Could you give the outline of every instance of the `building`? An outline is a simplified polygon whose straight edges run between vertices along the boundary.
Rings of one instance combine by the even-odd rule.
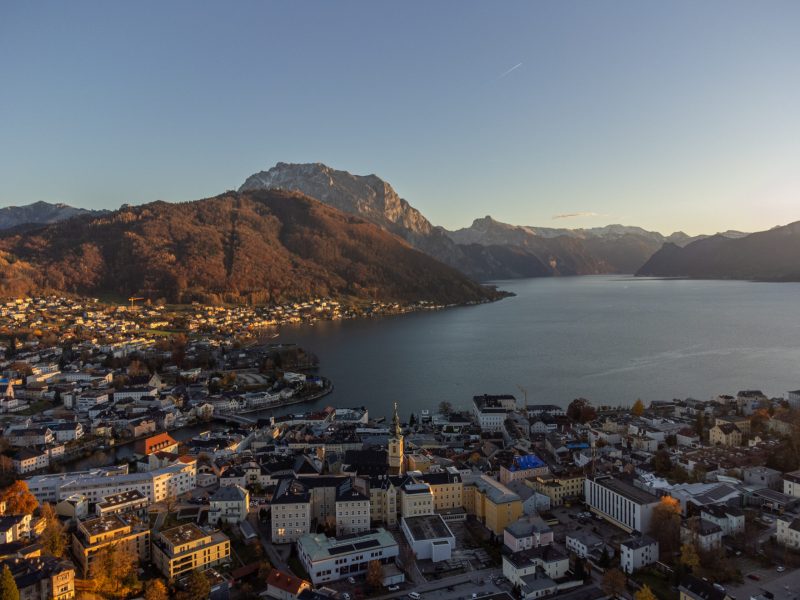
[[[352,486],[352,479],[348,479],[337,487],[335,504],[336,536],[358,533],[369,530],[371,522],[370,511],[370,498]]]
[[[280,482],[271,502],[271,537],[273,543],[290,543],[296,541],[302,536],[310,532],[311,525],[311,495],[306,487],[301,481],[294,479],[285,479]]]
[[[552,546],[545,546],[508,555],[504,554],[502,558],[503,562],[503,575],[514,585],[519,585],[524,588],[525,584],[525,577],[536,574],[539,569],[549,578],[555,580],[566,576],[569,566],[569,558]]]
[[[12,458],[12,466],[17,473],[24,474],[40,470],[48,467],[50,463],[49,455],[46,451],[32,448],[23,447],[14,454]]]
[[[187,523],[155,534],[152,547],[152,562],[165,577],[170,580],[194,570],[203,569],[229,561],[230,555],[230,540],[226,535],[219,531],[208,533],[193,523]]]
[[[246,519],[249,511],[250,497],[248,491],[237,485],[220,487],[209,499],[208,522],[212,525],[216,525],[221,521],[233,524],[238,523]]]
[[[787,392],[787,400],[791,408],[795,410],[800,408],[800,390],[791,391]]]
[[[434,562],[445,560],[450,560],[452,551],[455,547],[456,540],[451,530],[439,514],[408,517],[401,518],[401,528],[408,543],[414,553],[415,559],[428,559]]]
[[[380,528],[337,538],[329,538],[323,534],[305,534],[297,542],[298,555],[314,586],[366,573],[369,562],[376,560],[385,565],[393,564],[399,553],[399,547],[393,536],[384,529]]]
[[[72,551],[81,574],[86,577],[94,573],[93,562],[98,552],[111,546],[121,546],[127,552],[138,557],[139,562],[149,561],[150,553],[150,533],[149,526],[145,524],[135,526],[118,515],[113,514],[79,522],[76,532],[72,536]]]
[[[4,560],[0,566],[1,570],[6,564],[12,573],[19,592],[20,600],[72,600],[75,596],[74,582],[75,572],[73,565],[68,561],[61,560],[50,557],[37,556],[28,558],[16,557]]]
[[[713,523],[719,526],[722,531],[723,536],[736,535],[745,532],[745,514],[741,509],[724,505],[710,505],[702,508],[700,514],[701,518],[706,521]]]
[[[786,473],[783,476],[783,493],[796,498],[800,498],[800,470]]]
[[[521,517],[523,511],[521,497],[499,482],[486,475],[481,476],[463,486],[464,506],[468,514],[475,515],[477,519],[496,535],[501,535],[506,527]]]
[[[482,431],[498,432],[502,431],[504,423],[507,417],[508,413],[514,410],[516,406],[516,399],[511,395],[499,395],[495,396],[485,395],[473,397],[473,412],[478,423]]]
[[[532,480],[532,487],[538,493],[548,497],[550,501],[551,506],[561,506],[568,500],[573,499],[577,499],[583,496],[585,484],[585,475],[581,473],[560,475],[547,475],[539,476]]]
[[[682,579],[678,588],[679,594],[679,600],[734,600],[727,593],[724,588],[716,587],[709,581],[691,575],[687,575]]]
[[[659,545],[657,541],[647,536],[637,536],[621,543],[619,555],[620,557],[620,567],[623,572],[631,574],[637,570],[659,561]]]
[[[554,536],[553,531],[541,517],[537,515],[531,515],[519,519],[505,527],[503,534],[503,540],[504,544],[512,553],[548,545],[553,543]]]
[[[461,475],[455,467],[448,467],[444,472],[432,473],[427,473],[421,476],[416,477],[417,480],[428,485],[433,496],[433,506],[435,512],[444,511],[463,507],[463,483]]]
[[[435,505],[433,493],[430,486],[426,483],[422,482],[418,482],[413,479],[409,478],[402,485],[399,490],[399,499],[400,515],[403,517],[409,517],[433,514]]]
[[[394,412],[392,422],[392,431],[388,441],[388,447],[387,458],[390,475],[400,475],[405,472],[404,449],[404,440],[397,410],[397,403],[394,403]]]
[[[782,474],[780,471],[759,465],[759,466],[746,467],[742,468],[742,478],[745,484],[766,487],[777,490],[781,489],[782,481]]]
[[[144,521],[147,517],[147,510],[150,503],[147,497],[138,490],[133,490],[114,494],[104,497],[103,500],[95,505],[95,511],[98,516],[118,515],[130,517],[132,516]]]
[[[713,445],[719,445],[731,447],[741,446],[743,438],[742,433],[736,425],[726,422],[721,424],[717,424],[709,430],[709,442]]]
[[[708,551],[721,548],[722,544],[723,533],[722,528],[718,525],[702,518],[694,517],[681,523],[681,543],[694,543],[696,547],[704,551]]]
[[[800,519],[793,516],[781,516],[777,518],[776,537],[778,543],[794,550],[800,550]]]
[[[743,435],[750,435],[751,431],[750,419],[746,416],[729,415],[724,417],[716,417],[715,421],[715,425],[731,424],[736,426]]]
[[[629,480],[608,476],[585,479],[585,492],[586,502],[592,511],[612,523],[630,532],[635,531],[648,532],[652,511],[659,502],[659,498],[635,486]]]
[[[157,452],[163,452],[178,453],[179,443],[171,437],[167,432],[163,432],[136,442],[136,452],[141,455],[148,456]]]
[[[585,559],[591,554],[600,553],[605,544],[602,539],[588,532],[577,530],[566,535],[565,542],[566,549],[574,553],[580,558]]]
[[[500,465],[500,482],[506,485],[513,481],[527,479],[532,477],[545,476],[549,473],[549,468],[539,457],[534,454],[515,456],[509,466]]]
[[[273,568],[269,573],[267,577],[267,596],[280,600],[293,600],[299,596],[304,590],[311,590],[311,583],[290,573]]]

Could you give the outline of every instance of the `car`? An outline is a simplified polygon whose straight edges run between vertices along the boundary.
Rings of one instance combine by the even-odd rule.
[[[356,583],[356,581],[354,577],[351,576],[347,578],[347,582],[351,584],[351,585]]]
[[[748,578],[754,581],[760,581],[760,579],[761,579],[759,575],[754,573],[752,573],[747,575]]]
[[[776,570],[777,570],[777,572],[781,573],[785,571],[785,567],[783,566],[778,566]]]
[[[415,592],[410,592],[409,594],[408,592],[408,597],[412,599],[410,600],[419,600],[421,599],[421,595],[419,593]]]
[[[399,585],[391,585],[387,587],[387,590],[392,592],[397,591],[401,588],[400,587]]]
[[[350,600],[350,598],[351,598],[349,593],[344,592],[344,593],[341,594],[340,597],[342,600]]]

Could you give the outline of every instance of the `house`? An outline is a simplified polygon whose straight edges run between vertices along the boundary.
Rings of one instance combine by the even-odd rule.
[[[745,484],[763,487],[767,487],[771,489],[780,489],[782,484],[782,474],[780,471],[759,465],[742,468],[742,478]]]
[[[620,567],[623,572],[631,574],[637,570],[659,561],[659,545],[657,541],[647,536],[638,536],[625,541],[620,544]]]
[[[75,596],[74,582],[75,574],[75,569],[69,561],[42,556],[34,557],[16,557],[3,560],[0,569],[8,566],[16,583],[21,600],[72,600]]]
[[[777,518],[776,537],[779,544],[795,550],[800,550],[800,518],[783,515]]]
[[[163,432],[136,442],[136,453],[145,456],[162,451],[164,452],[177,453],[179,445],[167,432]]]
[[[731,447],[741,446],[743,437],[742,433],[738,427],[731,423],[726,422],[713,426],[709,431],[709,442],[713,445],[719,445]]]
[[[721,528],[723,536],[736,535],[745,532],[745,514],[741,509],[724,505],[710,505],[702,508],[700,513],[701,519],[716,524]]]
[[[505,527],[503,534],[503,543],[512,553],[538,547],[552,544],[554,537],[553,531],[538,514],[520,518],[514,522]]]
[[[679,594],[679,600],[734,600],[724,589],[717,586],[706,580],[691,575],[687,575],[682,579],[678,588]]]
[[[602,551],[604,544],[602,539],[588,532],[577,530],[566,535],[565,541],[567,550],[575,553],[580,558],[586,558],[591,554]]]
[[[266,595],[277,600],[293,600],[299,596],[304,590],[311,590],[311,583],[308,581],[295,576],[293,574],[273,568],[269,573],[267,577],[267,586]]]
[[[529,575],[533,575],[540,571],[544,573],[548,578],[555,580],[565,577],[569,567],[569,558],[552,546],[545,546],[508,555],[504,554],[502,558],[503,562],[503,574],[512,584],[524,587],[525,583],[524,578]]]
[[[50,462],[48,452],[42,450],[27,448],[22,448],[14,454],[12,458],[12,463],[14,470],[18,473],[23,474],[32,472],[49,467]]]
[[[797,471],[788,472],[783,475],[783,493],[796,498],[800,498],[800,470],[795,470]]]
[[[249,492],[238,485],[219,488],[209,499],[208,520],[209,524],[215,525],[222,521],[228,523],[238,523],[246,519],[248,514],[250,499]]]
[[[698,517],[694,517],[682,522],[680,535],[682,543],[694,543],[700,550],[709,551],[720,548],[722,545],[723,532],[721,527],[717,524]]]
[[[77,440],[83,437],[84,431],[82,424],[76,421],[77,422],[61,423],[52,426],[51,429],[55,436],[56,441],[61,442],[67,442]]]

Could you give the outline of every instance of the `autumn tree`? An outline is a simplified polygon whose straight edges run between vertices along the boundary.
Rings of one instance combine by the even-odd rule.
[[[659,600],[649,587],[646,583],[643,587],[634,594],[634,600]]]
[[[681,510],[679,501],[669,496],[662,496],[660,502],[652,511],[650,526],[650,535],[659,542],[660,551],[662,556],[672,556],[678,549],[680,538]]]
[[[644,404],[641,399],[637,399],[632,408],[631,413],[635,416],[639,417],[643,415],[645,408]]]
[[[369,588],[373,589],[373,590],[381,588],[383,581],[383,568],[379,560],[373,560],[368,563],[368,567],[366,577],[366,582]]]
[[[618,569],[614,568],[608,570],[604,575],[601,584],[603,591],[610,596],[615,597],[622,593],[625,589],[627,580],[625,575]]]
[[[681,546],[681,552],[679,561],[680,563],[693,571],[697,569],[700,565],[700,558],[693,543],[686,543]]]
[[[167,588],[161,579],[154,579],[149,581],[148,581],[145,587],[145,600],[169,600],[169,594]]]
[[[0,574],[0,600],[20,600],[20,594],[17,585],[8,565],[7,564],[3,566],[2,574]]]
[[[137,569],[138,557],[119,544],[113,544],[103,548],[97,552],[91,566],[91,577],[94,582],[96,591],[109,598],[122,598],[128,595],[138,587]]]
[[[210,595],[211,587],[207,577],[202,573],[194,569],[189,576],[186,589],[179,597],[183,600],[206,600]]]
[[[6,513],[14,515],[27,514],[32,514],[38,506],[38,502],[33,494],[30,493],[27,483],[21,480],[17,480],[0,492],[0,502],[6,502]]]
[[[42,546],[42,550],[47,554],[61,559],[67,547],[67,539],[65,529],[50,503],[44,503],[41,507],[41,515],[45,522],[45,527],[39,539]]]

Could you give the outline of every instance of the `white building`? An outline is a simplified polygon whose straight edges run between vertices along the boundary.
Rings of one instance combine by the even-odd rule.
[[[503,539],[504,545],[510,549],[512,553],[552,544],[554,537],[552,529],[544,521],[539,515],[529,515],[521,518],[507,526],[504,530],[503,535]]]
[[[215,525],[221,521],[233,524],[238,523],[246,519],[249,511],[249,505],[250,499],[249,492],[238,485],[219,488],[209,499],[208,520],[209,524]]]
[[[473,412],[482,431],[490,431],[497,432],[502,431],[504,423],[509,412],[513,411],[516,405],[516,401],[514,397],[509,395],[495,396],[484,395],[473,397]]]
[[[323,534],[305,534],[297,542],[298,555],[305,569],[314,585],[336,581],[341,579],[366,573],[369,563],[376,560],[385,565],[393,564],[399,553],[399,547],[393,536],[384,529],[380,528],[354,535],[346,536],[346,539],[329,538]]]
[[[567,550],[574,552],[580,558],[585,558],[595,551],[601,551],[604,544],[602,539],[590,533],[579,530],[566,535],[565,543]]]
[[[658,542],[647,536],[641,536],[632,538],[620,544],[620,568],[626,573],[631,574],[635,571],[658,561],[659,557],[659,546]]]
[[[585,478],[585,495],[586,503],[593,512],[601,516],[610,522],[628,531],[648,532],[652,511],[659,503],[659,498],[635,486],[627,480],[608,476],[594,478]]]
[[[456,540],[454,535],[442,517],[437,514],[402,518],[401,522],[401,528],[409,545],[413,551],[416,559],[429,559],[433,562],[445,560],[450,560],[452,551],[455,547]]]
[[[694,543],[700,549],[704,551],[710,551],[716,549],[721,548],[723,535],[722,528],[718,525],[704,519],[696,517],[685,521],[681,524],[681,543]]]
[[[299,480],[282,479],[271,501],[271,531],[273,543],[288,543],[297,541],[303,536],[309,533],[311,525],[311,509],[310,494],[307,488]]]
[[[800,550],[800,519],[789,516],[782,516],[777,519],[776,537],[779,544],[783,545],[796,550]]]
[[[723,536],[740,534],[744,532],[745,528],[745,514],[741,509],[720,505],[710,505],[701,508],[701,518],[717,525],[721,528]]]
[[[503,575],[514,585],[519,585],[524,588],[525,584],[525,577],[536,574],[537,570],[541,570],[551,579],[555,580],[566,576],[569,566],[569,558],[551,546],[532,549],[508,555],[503,555]]]
[[[796,497],[796,498],[800,497],[800,470],[786,473],[783,476],[783,493],[789,496]]]
[[[338,536],[366,531],[370,528],[370,499],[352,486],[352,481],[348,479],[336,489],[335,509],[336,529],[336,535]]]

